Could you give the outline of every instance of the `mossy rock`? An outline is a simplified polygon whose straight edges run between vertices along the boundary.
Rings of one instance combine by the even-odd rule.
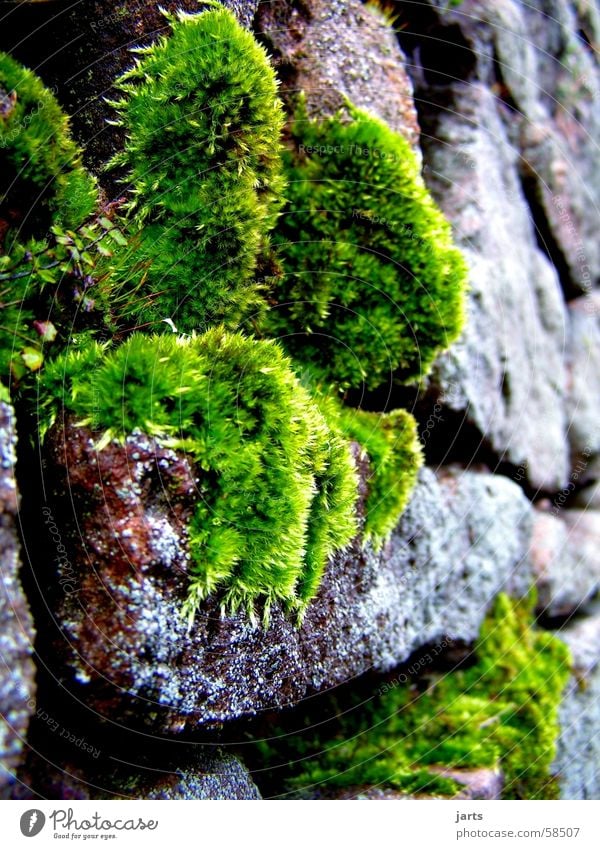
[[[380,548],[397,525],[414,489],[423,460],[416,421],[409,412],[401,409],[385,413],[370,412],[344,405],[337,396],[323,393],[318,387],[313,392],[331,427],[346,439],[358,443],[368,458],[370,471],[366,480],[367,492],[364,521],[363,535],[364,541],[370,541],[376,549]]]
[[[253,617],[260,606],[266,621],[271,604],[278,601],[290,612],[301,616],[317,589],[329,555],[347,544],[356,532],[357,473],[349,445],[332,430],[291,369],[291,365],[276,343],[251,340],[218,328],[196,337],[134,335],[113,350],[92,342],[59,357],[47,366],[40,377],[45,429],[61,408],[75,414],[79,423],[97,431],[99,452],[112,439],[123,440],[136,429],[157,439],[161,445],[187,452],[200,470],[197,499],[187,532],[192,560],[189,593],[184,612],[192,619],[200,602],[213,592],[221,594],[223,609],[234,612],[241,608]]]

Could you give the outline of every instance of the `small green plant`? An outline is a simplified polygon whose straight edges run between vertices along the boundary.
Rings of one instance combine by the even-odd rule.
[[[505,776],[503,798],[530,799],[556,798],[558,788],[550,772],[558,730],[558,706],[571,669],[568,649],[555,635],[536,629],[532,622],[531,601],[515,601],[501,594],[485,621],[475,649],[475,664],[450,673],[431,675],[425,692],[409,685],[385,684],[369,702],[358,702],[352,707],[333,706],[339,717],[326,735],[316,729],[328,712],[320,704],[318,718],[307,716],[306,730],[281,737],[281,743],[263,742],[257,744],[261,766],[288,764],[275,770],[279,780],[283,779],[287,790],[312,790],[325,787],[391,787],[407,793],[454,795],[461,786],[436,771],[440,768],[500,768]]]
[[[418,381],[425,375],[438,352],[453,343],[462,328],[467,267],[461,254],[453,245],[450,227],[427,190],[419,172],[418,161],[408,142],[379,120],[349,104],[345,112],[321,121],[309,120],[301,104],[291,130],[291,147],[284,155],[289,197],[272,240],[284,267],[271,294],[271,308],[264,321],[265,333],[280,339],[295,358],[311,367],[321,378],[343,388],[376,388],[393,377],[406,382]]]
[[[123,97],[114,104],[126,133],[125,149],[114,157],[111,165],[123,167],[130,194],[126,227],[129,239],[129,273],[120,281],[124,295],[133,290],[128,302],[125,297],[120,319],[146,325],[170,318],[181,332],[204,329],[221,322],[232,328],[260,305],[261,286],[255,279],[260,256],[267,252],[268,236],[280,209],[283,186],[280,137],[284,119],[275,77],[265,52],[252,35],[240,26],[231,12],[215,3],[216,8],[197,15],[167,15],[173,32],[140,51],[135,66],[116,83]]]
[[[217,328],[195,337],[133,335],[115,350],[91,342],[48,363],[40,377],[46,428],[60,405],[74,414],[79,425],[93,426],[97,430],[99,451],[112,439],[122,440],[138,428],[163,444],[189,453],[199,468],[198,500],[187,532],[193,563],[185,612],[191,621],[200,602],[212,593],[220,592],[224,609],[235,611],[242,607],[253,617],[256,605],[263,605],[265,619],[274,600],[301,615],[317,589],[328,555],[347,544],[356,531],[355,509],[357,477],[349,446],[333,432],[292,371],[289,362],[276,343],[252,340]]]
[[[0,54],[0,304],[2,311],[0,330],[0,377],[8,383],[40,368],[44,358],[43,349],[55,339],[58,332],[50,317],[58,287],[73,257],[60,247],[56,237],[80,226],[93,210],[97,200],[95,183],[82,166],[80,152],[70,136],[68,120],[52,94],[35,75],[5,54]],[[82,286],[86,275],[87,257],[84,250],[78,259]]]

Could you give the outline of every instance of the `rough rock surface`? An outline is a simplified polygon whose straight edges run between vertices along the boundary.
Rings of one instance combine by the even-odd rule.
[[[499,111],[520,154],[519,169],[526,186],[542,244],[560,270],[565,292],[588,291],[600,278],[600,245],[597,238],[600,183],[597,140],[600,135],[600,74],[592,45],[597,44],[598,11],[592,2],[573,3],[568,0],[532,0],[526,4],[517,0],[465,0],[453,7],[444,0],[429,0],[402,8],[399,23],[400,41],[411,50],[412,72],[419,85],[418,96],[428,101],[433,89],[447,88],[456,91],[465,81],[484,83],[497,97]]]
[[[531,553],[538,591],[538,610],[548,616],[567,616],[583,607],[600,590],[600,512],[593,510],[569,510],[561,511],[558,515],[542,511],[535,511]]]
[[[15,450],[14,413],[9,405],[0,400],[0,792],[11,782],[21,757],[30,714],[29,702],[35,692],[33,663],[31,658],[33,647],[33,627],[29,608],[20,581],[18,572],[20,564],[16,520],[18,508],[18,496],[14,476]]]
[[[189,633],[179,613],[185,595],[187,554],[182,528],[192,504],[195,474],[183,455],[161,449],[141,435],[130,437],[125,447],[113,444],[96,455],[90,432],[67,423],[67,431],[54,430],[47,453],[48,474],[55,477],[54,515],[72,559],[61,563],[52,602],[60,627],[49,662],[59,678],[102,716],[110,716],[126,725],[146,724],[161,731],[175,732],[297,702],[308,693],[323,690],[373,668],[385,671],[408,657],[418,646],[444,638],[473,641],[490,602],[502,588],[526,593],[531,577],[527,558],[532,508],[516,485],[506,478],[447,470],[437,478],[425,469],[408,510],[388,545],[379,554],[358,542],[331,560],[318,596],[311,605],[299,630],[275,607],[267,631],[254,627],[245,617],[222,617],[217,598],[204,605]],[[70,510],[71,498],[77,505],[77,530]]]
[[[282,91],[284,95],[294,95],[301,91],[305,93],[308,113],[321,116],[335,113],[348,98],[358,106],[382,118],[417,147],[419,130],[411,83],[404,66],[404,58],[392,28],[381,13],[357,0],[310,0],[300,3],[289,0],[274,0],[260,6],[254,29],[273,51],[275,64],[283,81]]]
[[[199,748],[194,752],[180,752],[176,762],[164,768],[155,763],[117,763],[117,758],[112,758],[112,763],[92,766],[58,756],[55,760],[43,759],[32,752],[19,774],[20,788],[13,793],[13,798],[28,799],[39,797],[54,800],[119,799],[162,800],[259,800],[261,796],[244,765],[234,756],[217,749]]]
[[[562,799],[600,799],[600,610],[594,616],[575,622],[559,633],[571,650],[574,666],[574,673],[563,699],[559,719],[561,730],[558,742],[557,753],[553,769],[559,778]]]
[[[580,459],[588,460],[591,455],[600,453],[600,293],[595,292],[589,296],[575,300],[569,305],[570,325],[568,356],[567,360],[570,392],[568,411],[569,419],[569,439],[573,453]]]
[[[552,491],[561,487],[568,473],[568,450],[566,436],[566,372],[564,364],[566,312],[556,271],[539,249],[516,171],[518,154],[509,141],[489,89],[477,84],[456,91],[453,109],[437,114],[434,133],[423,141],[427,165],[426,178],[441,207],[453,225],[456,238],[470,265],[469,319],[461,340],[439,359],[435,379],[442,388],[445,404],[453,410],[464,411],[500,457],[516,466],[523,465],[532,486]]]

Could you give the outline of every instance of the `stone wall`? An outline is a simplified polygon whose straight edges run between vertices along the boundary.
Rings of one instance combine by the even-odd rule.
[[[2,553],[0,728],[3,792],[22,798],[33,792],[52,798],[259,798],[259,793],[239,760],[214,748],[242,720],[294,705],[359,676],[387,673],[433,642],[469,646],[499,591],[522,597],[537,583],[540,624],[559,633],[571,649],[575,666],[560,714],[561,732],[554,768],[564,798],[598,798],[600,784],[598,707],[600,630],[594,601],[600,585],[600,321],[598,216],[600,207],[600,78],[597,49],[600,32],[600,9],[596,2],[481,0],[392,4],[396,33],[380,10],[355,0],[275,0],[227,3],[268,47],[280,76],[284,100],[304,89],[311,115],[332,114],[347,98],[381,116],[420,152],[426,181],[450,222],[470,268],[469,319],[462,340],[440,358],[425,388],[401,397],[417,416],[427,463],[403,518],[383,550],[375,551],[360,538],[331,560],[318,595],[298,629],[275,607],[266,632],[240,616],[223,616],[217,603],[206,603],[190,631],[178,616],[187,548],[170,501],[160,499],[151,482],[157,469],[168,467],[181,486],[176,457],[141,439],[95,463],[87,434],[68,427],[56,434],[43,462],[52,522],[69,553],[73,591],[66,591],[62,564],[36,489],[23,477],[23,496],[30,500],[26,530],[37,538],[21,552],[36,579],[26,582],[38,629],[38,697],[34,698],[31,619],[20,582],[14,475],[14,425],[10,406],[1,404],[2,480],[0,487]],[[118,139],[118,130],[105,123],[111,79],[130,62],[127,47],[153,39],[163,24],[154,2],[124,2],[117,16],[111,4],[95,0],[49,18],[37,7],[42,36],[18,37],[28,26],[18,9],[0,44],[36,68],[73,115],[73,126],[110,199],[116,191],[100,168]],[[472,798],[492,798],[500,789],[496,775],[469,778]],[[140,769],[134,775],[114,766],[125,745]],[[115,526],[132,567],[126,576],[115,558]],[[92,493],[113,484],[110,508]],[[156,738],[148,751],[140,742],[140,731]],[[196,9],[196,2],[165,5]],[[30,716],[29,749],[24,741]]]

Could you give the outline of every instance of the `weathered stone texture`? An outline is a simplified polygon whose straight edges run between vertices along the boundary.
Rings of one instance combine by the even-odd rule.
[[[331,560],[318,596],[309,607],[301,629],[285,618],[279,607],[273,608],[268,629],[253,626],[245,616],[223,617],[217,597],[204,604],[190,632],[179,612],[186,593],[188,553],[181,521],[193,506],[194,472],[184,457],[161,449],[141,435],[130,437],[124,449],[115,443],[96,454],[90,432],[67,424],[67,431],[55,430],[48,449],[48,471],[56,482],[54,510],[70,549],[74,573],[62,592],[54,593],[53,608],[60,626],[53,663],[68,688],[77,688],[84,703],[127,724],[145,724],[173,732],[297,702],[308,693],[325,689],[374,668],[385,671],[408,657],[419,646],[446,636],[465,641],[474,639],[489,603],[502,588],[525,594],[531,578],[527,557],[532,509],[516,485],[506,478],[447,470],[437,478],[425,469],[405,516],[387,546],[377,553],[359,541]],[[77,524],[69,512],[72,497],[77,507]]]
[[[14,414],[11,406],[0,400],[0,792],[11,783],[23,753],[24,743],[31,710],[29,705],[35,691],[34,670],[32,659],[34,633],[30,610],[19,579],[20,558],[20,547],[17,530],[18,496],[14,475],[15,453],[16,444]]]

